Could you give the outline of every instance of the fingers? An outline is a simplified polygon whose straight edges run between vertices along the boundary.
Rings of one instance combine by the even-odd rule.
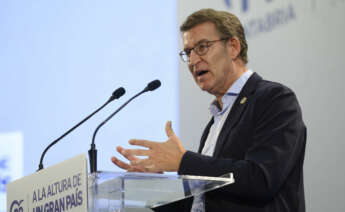
[[[132,145],[136,145],[145,147],[149,148],[153,148],[151,147],[153,146],[155,142],[150,141],[146,140],[132,139],[128,141],[130,142],[129,143]]]
[[[172,122],[170,121],[169,120],[166,124],[165,128],[166,134],[168,137],[174,136],[175,134],[172,128]]]
[[[120,168],[127,170],[128,169],[131,167],[130,165],[120,160],[115,157],[111,157],[111,161],[117,166]]]
[[[149,154],[149,150],[137,149],[125,149],[122,147],[118,146],[117,148],[116,146],[116,150],[127,159],[128,159],[130,163],[135,163],[136,161],[140,161],[143,160],[135,156],[138,155],[146,156]],[[114,164],[120,168],[127,170],[129,172],[150,172],[146,167],[140,166],[134,166],[128,163],[122,161],[115,157],[111,157],[111,160]]]
[[[121,168],[129,172],[147,172],[147,170],[143,168],[139,167],[131,166],[131,165],[124,162],[120,160],[115,157],[112,157],[111,160],[114,164],[120,168]]]
[[[151,172],[147,169],[142,167],[137,167],[131,166],[132,167],[127,170],[129,172]]]
[[[127,172],[145,172],[145,170],[142,170],[134,167],[130,167],[132,168],[127,169]]]
[[[131,161],[131,164],[128,164],[120,160],[115,157],[112,157],[111,160],[115,165],[129,172],[145,172],[160,173],[164,173],[160,170],[157,170],[155,166],[153,164],[152,165],[150,160],[146,159],[141,160],[139,159],[135,161]]]
[[[119,146],[116,148],[117,151],[127,159],[130,161],[138,159],[134,156],[129,154],[128,153],[127,155],[125,149]]]
[[[152,166],[152,160],[148,158],[146,159],[141,159],[134,161],[132,161],[129,163],[133,166],[144,167],[148,168]]]
[[[151,152],[150,150],[138,149],[125,149],[127,150],[123,150],[121,154],[122,154],[128,159],[132,161],[133,160],[139,159],[138,158],[134,156],[150,156]]]
[[[140,170],[142,172],[159,173],[162,173],[162,170],[160,170],[153,164],[151,163],[153,162],[148,159],[144,159],[142,160],[133,162],[133,164],[131,164],[131,171],[133,170],[137,171]],[[135,164],[137,165],[132,165]]]
[[[117,151],[126,158],[131,161],[139,159],[139,158],[135,156],[149,156],[151,152],[150,150],[140,149],[125,149],[121,147],[117,147]]]

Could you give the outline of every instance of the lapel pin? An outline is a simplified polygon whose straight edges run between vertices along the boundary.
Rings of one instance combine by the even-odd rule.
[[[247,97],[243,97],[240,102],[240,104],[242,104],[246,103],[247,99]]]

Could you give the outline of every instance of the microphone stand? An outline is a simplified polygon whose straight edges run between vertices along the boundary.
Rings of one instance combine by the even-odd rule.
[[[137,97],[144,93],[148,91],[152,91],[158,88],[161,84],[159,80],[154,80],[148,84],[146,88],[131,98],[127,101],[114,112],[99,125],[98,126],[95,130],[92,139],[92,141],[90,149],[88,152],[89,156],[90,168],[90,172],[92,173],[97,172],[97,151],[95,143],[95,138],[98,131],[101,127],[105,124],[115,115],[121,110],[130,102]]]
[[[113,92],[111,97],[107,100],[107,102],[100,107],[88,116],[81,121],[76,125],[70,129],[62,135],[56,139],[46,147],[41,156],[38,170],[36,171],[39,171],[43,169],[44,168],[43,164],[43,160],[45,155],[48,150],[60,140],[66,136],[94,115],[115,99],[117,99],[121,97],[125,93],[125,89],[122,87],[120,87]]]

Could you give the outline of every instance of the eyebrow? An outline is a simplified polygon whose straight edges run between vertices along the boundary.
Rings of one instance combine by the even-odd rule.
[[[206,39],[202,39],[200,40],[191,48],[185,48],[183,49],[184,51],[189,50],[193,48],[203,42],[207,42],[210,41]]]

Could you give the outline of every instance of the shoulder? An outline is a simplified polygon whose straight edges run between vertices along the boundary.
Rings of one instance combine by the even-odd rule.
[[[262,79],[258,80],[252,94],[252,106],[254,107],[253,111],[257,117],[262,117],[262,115],[272,116],[273,114],[288,113],[292,112],[295,114],[301,115],[301,109],[296,96],[293,90],[286,86],[280,83],[267,80],[260,78]]]
[[[250,77],[244,87],[241,93],[244,95],[254,96],[252,97],[257,98],[271,98],[278,95],[294,95],[294,92],[288,87],[280,83],[271,81],[264,79],[258,74],[254,72]]]
[[[281,96],[290,95],[295,96],[294,92],[288,87],[280,83],[266,80],[262,79],[257,85],[257,88],[255,92],[255,93],[258,97],[265,98],[273,98]]]
[[[272,107],[273,105],[277,106],[281,106],[285,107],[287,104],[291,103],[299,108],[296,96],[293,90],[286,86],[278,82],[271,81],[264,79],[262,79],[259,75],[255,74],[255,75],[251,81],[252,87],[250,94],[251,92],[252,103],[254,103],[255,107]]]

